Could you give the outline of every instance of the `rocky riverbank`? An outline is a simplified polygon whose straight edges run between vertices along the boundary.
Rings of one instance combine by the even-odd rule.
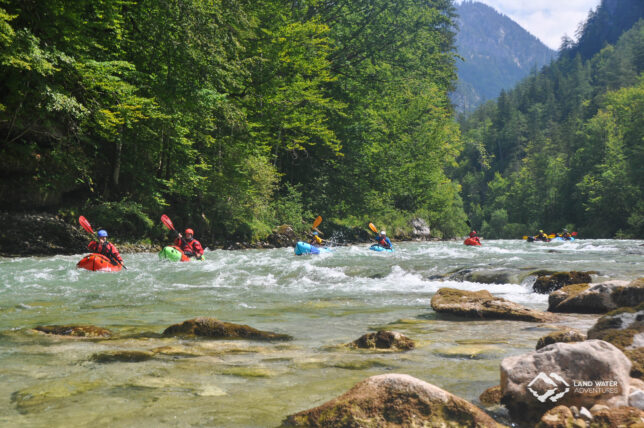
[[[60,254],[77,254],[85,252],[88,243],[91,238],[76,222],[69,222],[59,216],[47,213],[14,213],[0,212],[0,223],[6,226],[0,231],[0,256],[8,257],[27,256],[48,256]],[[210,242],[197,236],[203,246],[212,249],[236,250],[241,249],[263,249],[293,247],[299,241],[309,241],[312,235],[296,233],[290,225],[282,225],[275,228],[266,239],[256,242],[234,241],[216,241]],[[365,228],[352,228],[329,223],[324,238],[333,245],[346,245],[373,241],[373,235]],[[147,241],[131,242],[121,237],[110,237],[121,253],[157,252],[170,242],[151,242]],[[420,240],[440,240],[431,236],[429,228],[423,219],[414,219],[410,224],[411,233],[392,237],[395,241]]]

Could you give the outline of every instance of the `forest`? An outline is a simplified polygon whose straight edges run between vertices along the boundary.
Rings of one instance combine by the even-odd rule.
[[[448,95],[456,86],[455,11],[453,0],[306,0],[302,1],[188,0],[0,0],[0,197],[6,210],[16,212],[47,211],[72,221],[81,213],[122,240],[161,239],[165,234],[158,217],[165,212],[179,225],[192,226],[206,243],[218,240],[262,240],[278,225],[289,224],[302,233],[319,214],[327,225],[365,228],[370,221],[387,228],[391,236],[406,236],[413,218],[425,218],[435,237],[448,238],[465,234],[467,218],[488,238],[516,238],[541,228],[554,231],[566,226],[586,237],[644,237],[643,169],[644,45],[643,5],[635,0],[604,0],[580,27],[576,40],[564,40],[557,60],[468,116],[456,117]]]
[[[446,176],[445,166],[454,163],[460,148],[459,131],[447,96],[455,81],[454,8],[451,0],[279,1],[205,0],[2,0],[0,8],[0,197],[12,211],[46,210],[72,219],[82,212],[96,223],[130,239],[154,238],[164,233],[158,218],[163,212],[196,229],[200,239],[262,240],[276,226],[285,223],[304,230],[318,214],[341,225],[366,227],[368,220],[387,226],[393,234],[406,232],[410,218],[423,217],[438,236],[451,236],[464,231],[464,213],[456,185]]]
[[[644,238],[644,74],[644,6],[641,2],[604,0],[579,28],[577,42],[564,38],[557,60],[530,76],[510,91],[502,92],[497,100],[489,102],[467,117],[460,118],[464,146],[456,167],[450,171],[450,176],[461,185],[465,209],[475,226],[480,228],[483,235],[492,238],[515,238],[544,229],[554,232],[564,229],[579,231],[581,237],[608,238]]]

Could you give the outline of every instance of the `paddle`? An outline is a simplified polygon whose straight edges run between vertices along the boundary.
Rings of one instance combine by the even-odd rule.
[[[377,229],[373,223],[369,223],[369,227],[374,233],[378,234],[378,230]]]
[[[79,223],[83,229],[93,236],[98,240],[98,238],[93,230],[91,225],[87,219],[83,216],[81,216],[83,215],[79,216]],[[120,264],[123,268],[127,270],[127,267],[116,259],[110,256],[107,257],[115,264]]]
[[[320,225],[322,221],[322,217],[320,216],[318,216],[314,221],[312,226],[312,229],[316,230],[319,225]]]

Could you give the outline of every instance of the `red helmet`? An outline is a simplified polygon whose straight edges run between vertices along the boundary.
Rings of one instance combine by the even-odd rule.
[[[477,232],[474,230],[471,232],[470,232],[469,236],[472,237],[476,236]]]
[[[184,233],[185,235],[189,235],[188,234],[194,235],[194,231],[191,229],[189,228],[185,230]]]

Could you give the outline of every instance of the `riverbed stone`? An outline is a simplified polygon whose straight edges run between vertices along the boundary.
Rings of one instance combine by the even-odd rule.
[[[537,343],[536,348],[537,350],[554,343],[561,343],[580,342],[586,340],[586,335],[579,331],[573,328],[564,328],[564,329],[552,332],[540,338]]]
[[[590,427],[593,428],[607,427],[630,428],[641,428],[644,424],[644,411],[633,407],[624,406],[624,407],[606,409],[600,410],[593,414],[593,419]]]
[[[555,312],[580,313],[604,313],[625,306],[633,306],[638,304],[644,300],[644,281],[637,280],[633,282],[614,280],[598,284],[579,284],[567,286],[550,294],[548,311]]]
[[[537,293],[548,294],[564,286],[573,284],[588,283],[592,282],[590,274],[595,272],[582,272],[572,271],[570,272],[558,272],[551,275],[542,275],[538,277],[533,285],[533,291]]]
[[[500,405],[501,401],[502,393],[500,384],[487,389],[479,396],[479,400],[486,406],[496,405]]]
[[[47,334],[72,337],[95,338],[107,338],[112,336],[111,330],[91,325],[48,325],[46,326],[38,326],[34,328],[34,330]]]
[[[431,384],[404,374],[385,374],[371,377],[359,383],[346,393],[318,407],[300,412],[289,416],[283,421],[283,426],[314,427],[332,428],[337,427],[383,427],[387,428],[402,427],[498,427],[502,426],[480,409],[467,401]]]
[[[409,221],[412,228],[412,238],[419,240],[427,240],[431,238],[431,234],[430,227],[424,219],[420,218],[415,218]]]
[[[217,339],[238,339],[261,340],[290,340],[293,338],[288,335],[258,330],[247,325],[223,322],[214,318],[204,317],[198,317],[179,324],[175,324],[165,329],[163,333],[164,336],[196,336]]]
[[[585,407],[589,408],[596,404],[604,404],[612,408],[627,405],[630,385],[630,373],[631,363],[621,351],[610,343],[599,340],[588,340],[583,342],[571,343],[556,343],[526,354],[504,358],[501,364],[502,403],[507,407],[512,417],[521,421],[531,422],[538,421],[545,412],[558,405]],[[607,381],[616,382],[610,388],[589,390],[575,387],[575,381]]]
[[[565,428],[574,427],[576,420],[570,408],[566,406],[560,405],[548,410],[541,418],[539,422],[534,428]]]
[[[474,292],[461,290],[450,288],[440,288],[431,299],[431,308],[438,313],[454,315],[469,318],[480,319],[502,319],[535,322],[545,322],[554,320],[552,314],[542,312],[526,308],[520,305],[492,295],[486,290],[482,290]]]
[[[644,379],[644,301],[637,306],[621,308],[610,312],[600,318],[596,323],[588,332],[588,339],[600,339],[611,343],[622,350],[632,363],[631,376],[637,378]]]
[[[364,349],[387,349],[403,351],[412,350],[415,346],[415,342],[399,332],[391,331],[377,331],[379,332],[365,334],[350,344],[351,346]]]

